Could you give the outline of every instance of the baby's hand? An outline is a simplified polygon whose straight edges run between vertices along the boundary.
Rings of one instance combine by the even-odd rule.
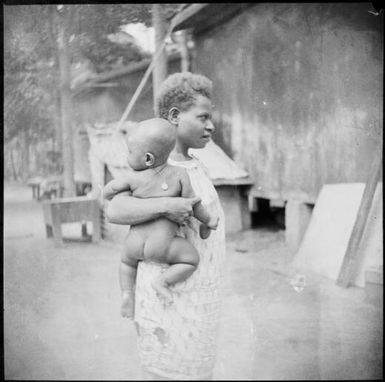
[[[218,216],[212,216],[208,222],[206,223],[202,223],[200,226],[199,232],[202,239],[206,239],[210,236],[211,230],[216,230],[217,226],[218,226],[219,218]]]
[[[202,223],[199,228],[199,232],[201,239],[206,239],[210,236],[211,232],[211,230],[206,224]]]
[[[219,216],[216,215],[212,215],[207,223],[206,222],[207,227],[213,230],[216,230],[218,226],[219,220]]]

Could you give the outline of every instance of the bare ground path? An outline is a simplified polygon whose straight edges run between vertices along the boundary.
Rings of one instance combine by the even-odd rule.
[[[5,191],[4,221],[4,316],[5,338],[5,377],[11,379],[115,379],[140,378],[134,338],[134,328],[119,317],[118,311],[119,297],[117,279],[117,263],[119,259],[117,251],[107,245],[96,245],[86,242],[67,242],[64,249],[55,248],[52,241],[46,240],[41,205],[35,201],[31,201],[31,191],[13,187]],[[67,233],[75,237],[75,230],[67,229]]]
[[[136,380],[141,379],[134,326],[119,316],[119,293],[117,273],[119,255],[116,247],[104,242],[98,245],[87,242],[76,241],[66,242],[65,248],[57,249],[45,236],[41,205],[31,199],[31,189],[6,184],[4,190],[4,320],[5,378],[31,380]],[[282,231],[250,230],[228,237],[228,279],[215,376],[218,380],[357,379],[382,379],[382,305],[368,300],[363,289],[358,288],[340,289],[332,281],[306,273],[306,285],[301,292],[296,292],[291,283],[293,277]],[[65,232],[70,237],[80,236],[80,227],[69,226]]]

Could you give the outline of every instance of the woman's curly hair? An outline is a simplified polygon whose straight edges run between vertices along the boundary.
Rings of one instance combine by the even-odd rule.
[[[155,116],[162,118],[167,119],[169,111],[172,107],[177,107],[179,110],[184,111],[188,110],[196,101],[197,95],[201,95],[211,99],[212,87],[212,82],[206,77],[202,75],[189,72],[184,72],[180,73],[176,73],[169,76],[162,84],[156,98],[155,107]]]

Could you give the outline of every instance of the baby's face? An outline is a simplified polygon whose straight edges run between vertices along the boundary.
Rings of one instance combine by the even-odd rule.
[[[146,157],[145,155],[146,153],[144,149],[142,144],[137,140],[131,137],[128,137],[125,141],[127,149],[127,160],[130,167],[134,170],[139,171],[148,168],[145,163]]]

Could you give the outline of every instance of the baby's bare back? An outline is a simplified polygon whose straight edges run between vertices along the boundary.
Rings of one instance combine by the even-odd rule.
[[[159,173],[152,169],[135,172],[135,182],[131,185],[132,192],[132,196],[139,198],[171,197],[177,197],[181,196],[182,191],[181,176],[183,169],[179,167],[168,165]]]

